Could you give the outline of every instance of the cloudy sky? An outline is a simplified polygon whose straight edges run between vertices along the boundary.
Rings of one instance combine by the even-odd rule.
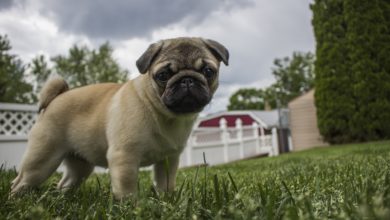
[[[139,74],[134,63],[147,47],[151,43],[161,39],[182,36],[197,36],[213,39],[225,45],[230,51],[230,65],[221,69],[220,87],[214,98],[213,102],[205,109],[206,114],[226,109],[229,97],[233,92],[242,87],[250,87],[263,88],[269,85],[274,81],[271,71],[274,59],[291,55],[293,51],[314,51],[315,44],[311,22],[312,13],[309,8],[310,0],[196,0],[57,0],[0,0],[0,34],[7,34],[13,47],[12,53],[19,55],[26,63],[38,54],[42,54],[48,57],[67,53],[68,49],[74,44],[96,47],[106,41],[110,42],[114,48],[114,56],[123,67],[130,70],[132,79]]]

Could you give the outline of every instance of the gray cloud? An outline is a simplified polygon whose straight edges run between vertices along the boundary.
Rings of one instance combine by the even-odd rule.
[[[12,7],[15,2],[14,0],[1,0],[0,3],[0,11],[8,9]]]
[[[251,5],[249,0],[233,1],[235,0],[220,0],[216,1],[202,0],[195,1],[187,0],[113,0],[109,1],[105,0],[88,1],[70,0],[60,0],[54,1],[50,0],[46,0],[41,6],[41,13],[52,18],[58,25],[60,29],[71,33],[84,34],[92,38],[124,39],[134,37],[143,37],[147,36],[155,29],[179,22],[186,19],[188,26],[194,25],[200,22],[204,19],[212,12],[222,8],[228,10],[237,7],[243,7]]]

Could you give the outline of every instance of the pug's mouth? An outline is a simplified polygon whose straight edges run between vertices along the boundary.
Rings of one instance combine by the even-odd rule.
[[[211,98],[210,91],[208,87],[198,80],[192,77],[187,76],[178,80],[170,85],[170,87],[167,87],[162,95],[162,99],[164,103],[168,109],[175,113],[181,114],[190,113],[196,113],[202,111],[204,107],[210,102]]]

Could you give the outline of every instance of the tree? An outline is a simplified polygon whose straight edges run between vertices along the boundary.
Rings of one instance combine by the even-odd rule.
[[[349,0],[344,2],[345,8],[345,16],[347,28],[346,34],[348,41],[349,58],[350,62],[349,66],[352,73],[353,91],[355,110],[350,122],[350,136],[355,141],[361,141],[376,140],[390,137],[390,73],[389,69],[390,43],[390,38],[388,30],[390,27],[386,23],[384,11],[381,8],[380,2],[386,2],[382,0],[362,1],[357,2]],[[387,0],[387,6],[388,8],[390,4]]]
[[[32,91],[32,86],[25,81],[25,66],[21,60],[17,56],[9,54],[12,48],[7,36],[0,35],[0,102],[28,103],[33,102]]]
[[[346,24],[343,14],[343,1],[337,0],[331,0],[329,1],[316,1],[311,7],[313,14],[313,18],[312,22],[316,39],[316,60],[315,64],[316,84],[315,99],[317,110],[318,124],[320,132],[326,141],[333,143],[346,142],[348,138],[345,133],[349,128],[349,117],[353,114],[354,108],[352,96],[352,87],[350,83],[350,73],[348,69],[348,65],[344,65],[343,62],[348,62],[346,43]]]
[[[354,142],[390,138],[390,74],[389,69],[390,45],[389,32],[390,28],[389,21],[389,2],[384,0],[362,1],[357,2],[352,0],[330,0],[326,1],[317,0],[311,6],[313,13],[313,24],[316,41],[316,60],[315,64],[316,80],[316,90],[315,94],[319,129],[324,138],[331,143]]]
[[[265,102],[264,91],[260,89],[248,88],[250,89],[241,89],[236,92],[231,96],[229,101],[228,110],[255,110],[264,109],[265,107]]]
[[[36,76],[35,77],[35,79],[34,92],[37,93],[41,90],[43,85],[48,78],[52,72],[52,70],[48,65],[48,63],[43,55],[39,55],[31,61],[30,66],[32,75]]]
[[[66,80],[70,87],[75,87],[104,82],[125,82],[127,79],[128,71],[121,68],[112,56],[113,48],[106,42],[105,44],[101,45],[98,50],[90,50],[87,46],[81,47],[74,45],[69,51],[69,55],[65,56],[61,55],[56,56],[51,59],[54,63],[53,68],[49,68],[48,62],[44,58],[43,56],[39,56],[33,60],[31,71],[36,77],[38,84],[42,85],[42,84],[53,71],[63,77]]]
[[[276,80],[276,82],[264,90],[260,89],[240,89],[230,97],[230,102],[228,106],[228,110],[247,110],[252,109],[263,110],[266,108],[276,108],[279,101],[280,107],[286,107],[290,101],[313,88],[314,84],[314,55],[308,51],[308,53],[294,52],[291,58],[290,57],[278,58],[274,60],[275,67],[272,68],[272,72]]]
[[[276,79],[276,83],[270,88],[270,92],[274,93],[274,97],[280,100],[280,104],[284,107],[287,107],[288,103],[293,99],[305,93],[314,87],[314,56],[311,52],[305,53],[293,52],[292,58],[286,57],[282,59],[275,59],[274,62],[273,74]]]

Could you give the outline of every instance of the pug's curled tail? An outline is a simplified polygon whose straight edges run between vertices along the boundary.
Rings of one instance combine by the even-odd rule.
[[[42,89],[39,96],[39,106],[38,113],[40,112],[48,106],[51,102],[53,100],[60,94],[65,92],[69,89],[68,85],[64,79],[60,77],[55,77],[55,78],[48,80]]]

